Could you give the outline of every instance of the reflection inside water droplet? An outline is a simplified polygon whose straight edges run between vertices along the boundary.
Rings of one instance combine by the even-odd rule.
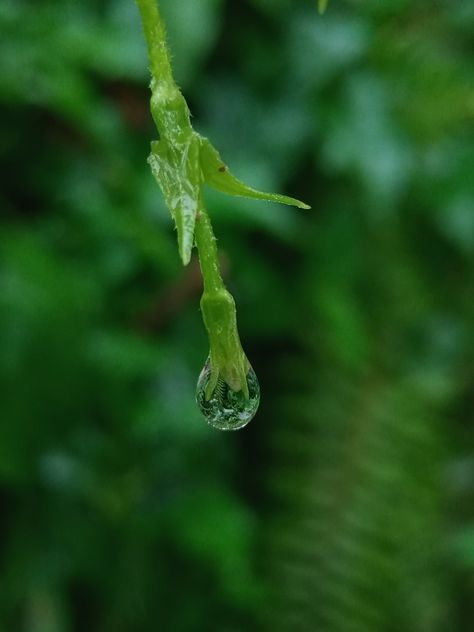
[[[219,377],[216,387],[209,400],[206,400],[206,389],[211,376],[211,365],[209,357],[199,377],[197,386],[196,399],[199,408],[209,424],[220,430],[237,430],[249,423],[256,413],[259,405],[260,397],[260,390],[257,377],[251,366],[247,375],[247,381],[250,398],[246,399],[243,391],[233,391],[223,379]]]

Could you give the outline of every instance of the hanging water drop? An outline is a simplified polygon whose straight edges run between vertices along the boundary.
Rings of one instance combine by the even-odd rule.
[[[249,395],[248,400],[242,391],[234,391],[220,376],[210,399],[206,399],[206,389],[211,376],[211,363],[208,357],[199,377],[197,386],[196,399],[199,408],[209,424],[220,430],[237,430],[247,425],[256,414],[260,399],[260,390],[258,380],[254,370],[250,367],[246,377]]]

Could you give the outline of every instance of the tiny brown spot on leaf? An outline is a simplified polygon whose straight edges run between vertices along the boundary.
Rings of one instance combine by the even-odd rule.
[[[226,171],[226,167],[227,166],[223,165],[219,167],[219,172],[224,172]]]

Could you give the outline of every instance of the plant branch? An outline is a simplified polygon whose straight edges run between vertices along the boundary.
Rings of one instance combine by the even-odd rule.
[[[166,37],[164,25],[158,7],[157,0],[136,0],[141,15],[150,63],[150,68],[153,79],[157,82],[162,82],[168,84],[174,84],[169,54],[166,42]]]
[[[202,203],[201,203],[195,227],[195,241],[199,256],[201,271],[203,278],[205,292],[212,292],[218,290],[224,289],[224,283],[221,276],[216,245],[216,239],[214,235],[210,218]]]

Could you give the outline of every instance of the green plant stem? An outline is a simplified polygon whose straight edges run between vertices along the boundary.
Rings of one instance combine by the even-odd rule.
[[[216,184],[216,172],[218,188],[234,192],[269,197],[247,187],[229,174],[219,155],[209,142],[194,131],[191,125],[189,110],[185,100],[174,80],[165,39],[165,31],[156,0],[136,0],[141,14],[148,49],[152,77],[151,86],[151,111],[160,135],[159,141],[152,142],[151,166],[155,173],[176,222],[181,257],[184,263],[188,263],[193,245],[197,246],[204,285],[204,290],[200,303],[203,320],[209,336],[211,367],[211,374],[206,391],[206,400],[210,399],[221,377],[234,392],[242,391],[245,398],[249,399],[249,391],[246,377],[250,366],[240,343],[237,326],[235,301],[226,289],[220,273],[216,243],[210,219],[204,206],[201,191],[206,175]],[[281,196],[270,196],[271,200],[276,197],[285,203],[300,203]],[[221,181],[222,177],[226,179],[223,186]]]
[[[136,0],[141,15],[150,63],[150,68],[153,80],[158,83],[174,84],[170,58],[166,42],[166,37],[164,25],[158,7],[157,0]]]
[[[221,290],[225,288],[220,271],[216,241],[213,231],[209,215],[201,203],[195,229],[195,241],[199,257],[205,292],[210,293]]]
[[[139,8],[148,49],[152,79],[152,93],[160,92],[168,94],[180,91],[174,80],[166,40],[165,28],[158,7],[157,0],[136,0]],[[195,227],[195,242],[198,250],[205,291],[209,292],[224,289],[224,284],[220,273],[216,243],[209,217],[201,199],[200,210]],[[178,123],[181,131],[188,132],[188,123],[182,116],[180,120],[173,119],[174,124]],[[158,130],[162,135],[166,135],[167,130],[162,128]],[[155,110],[152,98],[152,111]]]

